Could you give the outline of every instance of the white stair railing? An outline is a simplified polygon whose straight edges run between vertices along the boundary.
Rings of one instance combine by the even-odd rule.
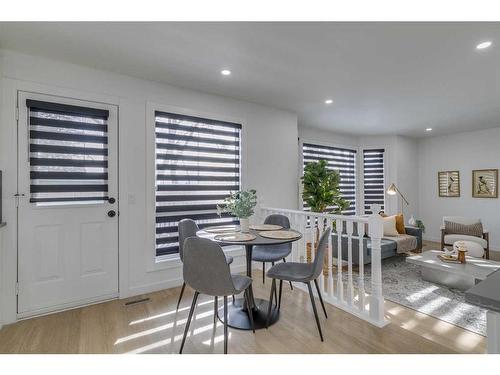
[[[374,214],[367,216],[350,216],[314,213],[305,211],[266,207],[261,207],[259,214],[261,221],[270,214],[281,214],[288,217],[292,228],[301,232],[303,236],[300,240],[293,243],[292,252],[287,260],[297,262],[313,262],[317,243],[317,230],[321,233],[328,227],[332,228],[332,233],[328,242],[328,249],[323,271],[318,280],[320,291],[325,301],[379,327],[385,326],[388,322],[384,317],[384,299],[382,291],[381,250],[381,239],[383,235],[383,226],[382,219],[379,214],[380,206],[372,204],[371,209]],[[365,289],[365,275],[364,254],[365,232],[369,235],[371,242],[371,259],[370,270],[371,282],[369,295]],[[353,265],[353,253],[358,252],[358,265]],[[358,244],[357,248],[353,247],[353,239],[357,239]],[[297,287],[306,290],[305,285],[298,284]],[[334,247],[333,241],[336,241],[336,254],[333,253]],[[345,250],[348,256],[342,255]]]

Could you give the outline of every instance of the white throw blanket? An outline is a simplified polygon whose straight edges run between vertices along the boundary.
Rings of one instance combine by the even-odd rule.
[[[391,240],[396,242],[397,246],[397,253],[399,254],[408,252],[412,251],[416,249],[418,245],[417,238],[413,236],[406,234],[400,234],[397,236],[386,236],[382,237],[385,239]]]

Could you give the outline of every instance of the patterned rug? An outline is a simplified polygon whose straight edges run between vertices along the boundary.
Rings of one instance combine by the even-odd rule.
[[[386,299],[409,308],[482,335],[486,337],[486,310],[465,302],[464,292],[422,280],[419,266],[405,262],[405,256],[396,256],[382,261],[383,293]],[[365,271],[365,280],[366,292],[370,292],[371,279],[369,265]]]

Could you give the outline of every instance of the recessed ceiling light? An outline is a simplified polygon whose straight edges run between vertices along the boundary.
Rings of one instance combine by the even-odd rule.
[[[326,101],[325,99],[325,104],[332,104],[333,102],[333,100],[331,99],[327,99]]]
[[[221,69],[221,74],[225,76],[227,76],[231,75],[231,71],[227,69],[223,69],[222,71]]]
[[[486,41],[479,43],[476,47],[476,49],[480,50],[485,49],[491,46],[492,44],[492,42],[490,41]]]
[[[425,131],[429,132],[433,130],[432,128],[426,128]]]

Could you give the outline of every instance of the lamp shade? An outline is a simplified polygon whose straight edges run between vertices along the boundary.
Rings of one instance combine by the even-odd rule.
[[[397,189],[394,183],[391,183],[391,184],[388,189],[387,192],[388,195],[396,195],[397,193]]]

